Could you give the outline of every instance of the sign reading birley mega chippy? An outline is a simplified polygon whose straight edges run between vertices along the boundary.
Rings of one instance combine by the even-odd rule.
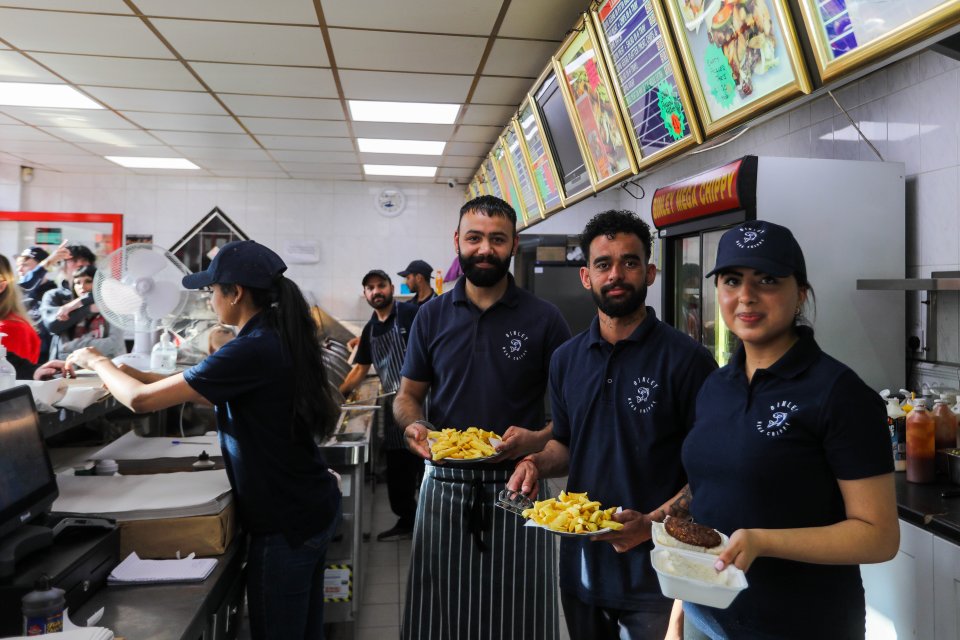
[[[748,156],[725,165],[661,188],[657,189],[652,200],[652,218],[657,229],[718,213],[752,207],[755,198],[756,170],[756,157]]]

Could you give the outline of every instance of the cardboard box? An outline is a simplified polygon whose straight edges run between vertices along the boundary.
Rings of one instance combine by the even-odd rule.
[[[190,553],[195,553],[198,557],[219,555],[223,554],[235,535],[236,529],[235,507],[232,502],[218,515],[118,522],[121,533],[120,545],[121,545],[120,557],[124,558],[135,550],[140,557],[146,559],[167,559],[176,558],[178,550],[183,558]]]

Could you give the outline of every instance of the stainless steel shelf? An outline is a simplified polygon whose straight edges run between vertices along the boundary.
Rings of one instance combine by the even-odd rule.
[[[960,291],[960,276],[950,278],[928,278],[922,279],[918,278],[896,279],[858,279],[856,285],[857,290],[879,290],[902,291]]]

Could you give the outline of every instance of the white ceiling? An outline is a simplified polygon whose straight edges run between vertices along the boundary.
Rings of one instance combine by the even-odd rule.
[[[362,163],[440,165],[436,178],[409,178],[404,180],[445,183],[451,177],[465,184],[589,0],[110,0],[0,0],[0,81],[69,84],[107,108],[103,111],[0,106],[0,160],[62,172],[173,173],[169,171],[123,169],[103,159],[105,155],[184,157],[203,168],[191,175],[363,180]],[[458,103],[464,105],[454,125],[400,124],[350,121],[348,99]],[[447,142],[444,157],[359,153],[355,137],[443,140]]]

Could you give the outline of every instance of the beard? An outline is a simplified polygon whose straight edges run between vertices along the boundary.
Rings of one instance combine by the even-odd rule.
[[[496,285],[507,274],[510,265],[511,255],[505,260],[501,260],[495,256],[477,256],[465,257],[461,252],[458,256],[459,264],[467,280],[475,286],[480,287],[490,287]],[[476,266],[482,263],[492,265],[494,268],[480,268]]]
[[[615,284],[603,286],[598,293],[595,289],[591,288],[591,292],[598,309],[607,316],[614,318],[629,316],[644,306],[647,293],[647,287],[645,283],[638,289],[626,283],[615,283]],[[607,293],[615,287],[627,290],[627,295],[618,299],[607,298]]]
[[[368,303],[373,309],[378,310],[386,308],[393,302],[393,298],[392,294],[376,294],[368,299]]]

